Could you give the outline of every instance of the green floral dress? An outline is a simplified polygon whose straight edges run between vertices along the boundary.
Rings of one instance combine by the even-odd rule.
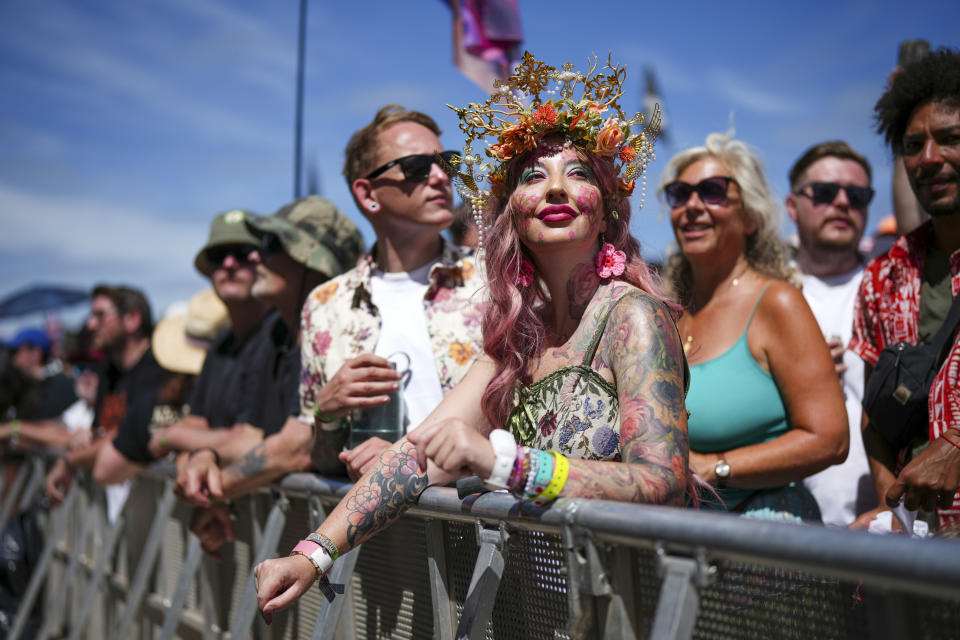
[[[619,403],[616,387],[600,375],[591,365],[611,312],[623,300],[644,294],[639,291],[631,291],[612,304],[599,324],[591,340],[581,363],[560,368],[528,386],[517,383],[515,406],[508,420],[508,428],[514,435],[518,443],[543,450],[554,450],[569,457],[605,461],[621,461],[620,439]]]

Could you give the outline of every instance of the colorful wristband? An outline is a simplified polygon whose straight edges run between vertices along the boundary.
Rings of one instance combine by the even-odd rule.
[[[11,426],[11,433],[13,438],[18,438],[20,433],[20,421],[17,419],[15,419],[10,422]]]
[[[315,532],[307,536],[306,540],[320,545],[326,550],[334,561],[339,557],[340,553],[338,547],[330,538],[323,534]]]
[[[553,475],[554,465],[554,460],[550,453],[540,450],[534,450],[537,454],[539,458],[537,471],[534,480],[532,491],[528,493],[528,498],[533,498],[540,495],[548,485]]]
[[[554,460],[554,470],[550,481],[544,490],[533,504],[542,505],[551,502],[557,498],[565,485],[569,471],[569,463],[568,458],[552,450],[550,452]]]
[[[525,480],[524,470],[526,467],[526,456],[524,447],[521,445],[517,445],[516,450],[516,457],[514,462],[513,469],[508,484],[508,490],[515,494],[521,487]]]

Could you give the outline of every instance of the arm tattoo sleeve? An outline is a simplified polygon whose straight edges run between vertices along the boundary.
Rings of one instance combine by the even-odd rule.
[[[400,451],[388,450],[380,456],[378,467],[370,473],[369,481],[365,478],[344,501],[348,519],[347,537],[348,544],[353,547],[386,528],[414,503],[428,485],[427,474],[419,472],[414,445],[405,442]]]

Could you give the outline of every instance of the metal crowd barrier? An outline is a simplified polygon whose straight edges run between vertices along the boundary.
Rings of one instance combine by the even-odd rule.
[[[290,475],[279,484],[234,503],[236,543],[225,545],[221,564],[204,558],[198,541],[188,530],[190,509],[175,500],[168,468],[157,467],[140,475],[120,518],[107,523],[102,493],[87,482],[76,482],[64,505],[50,512],[47,543],[7,638],[20,640],[28,610],[39,600],[45,607],[39,638],[141,638],[145,639],[508,638],[953,638],[960,637],[960,547],[955,540],[918,540],[731,517],[724,514],[596,500],[561,500],[544,510],[500,492],[459,499],[454,488],[432,488],[387,532],[339,559],[329,579],[348,585],[345,594],[328,603],[315,587],[268,628],[258,616],[251,569],[261,559],[284,553],[318,524],[351,486],[342,481],[305,474]]]

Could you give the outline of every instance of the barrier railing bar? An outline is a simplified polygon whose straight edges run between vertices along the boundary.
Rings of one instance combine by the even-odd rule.
[[[24,629],[27,620],[43,585],[47,578],[56,545],[65,532],[70,514],[82,490],[77,487],[72,487],[67,496],[62,506],[53,516],[53,523],[37,565],[33,571],[26,591],[20,603],[8,637],[9,640],[18,640]]]
[[[13,481],[0,509],[0,531],[4,531],[13,511],[14,507],[17,503],[27,481],[28,475],[32,476],[34,466],[25,462],[21,464],[16,473]]]
[[[430,582],[433,608],[434,637],[440,640],[453,640],[455,612],[452,604],[448,587],[449,578],[447,570],[444,542],[444,525],[442,520],[432,519],[425,522],[426,549],[428,578]]]
[[[93,607],[101,582],[107,570],[108,565],[113,561],[114,551],[124,526],[125,514],[121,513],[108,529],[107,538],[98,556],[94,573],[86,584],[78,620],[74,621],[69,638],[69,640],[78,640],[85,631],[86,625]]]
[[[103,492],[96,492],[87,503],[91,508],[89,512],[83,508],[84,502],[78,497],[73,506],[77,513],[71,515],[83,522],[79,539],[70,541],[70,553],[65,573],[51,601],[51,610],[58,615],[62,612],[67,611],[67,602],[69,589],[74,583],[88,540],[93,532],[97,520],[99,503],[103,498]],[[54,616],[46,615],[37,636],[38,640],[46,640],[52,631],[55,620]],[[73,482],[73,489],[78,495],[83,492],[82,488],[83,478],[78,476]],[[50,540],[47,544],[54,544],[54,549],[60,544],[60,540]],[[67,514],[66,505],[59,507]]]
[[[339,558],[330,571],[329,579],[332,584],[343,584],[346,588],[344,594],[336,596],[332,602],[324,601],[321,605],[319,614],[313,629],[312,640],[330,640],[334,638],[340,617],[347,600],[350,596],[349,587],[351,579],[355,569],[361,547],[358,546]]]
[[[147,584],[159,554],[162,540],[167,521],[175,505],[176,497],[173,491],[173,484],[167,480],[164,491],[156,512],[139,562],[135,572],[133,581],[127,595],[127,602],[112,637],[120,639],[128,637],[129,628],[141,604],[146,591]]]
[[[280,494],[271,509],[256,552],[243,597],[230,627],[231,640],[239,640],[247,635],[258,610],[254,571],[257,565],[275,552],[284,526],[286,521],[285,512],[288,506],[288,502],[284,494]]]
[[[191,534],[189,538],[187,555],[168,609],[164,618],[159,640],[171,640],[176,632],[180,620],[184,610],[184,605],[190,586],[197,573],[203,554],[199,539]],[[116,636],[120,639],[124,636]]]
[[[733,517],[724,514],[601,500],[561,499],[550,509],[543,510],[528,503],[518,504],[516,498],[497,491],[461,501],[452,488],[432,487],[421,494],[418,504],[407,512],[413,515],[463,521],[479,518],[489,521],[503,521],[513,528],[559,533],[568,521],[589,529],[597,540],[648,549],[658,540],[688,552],[709,543],[709,554],[714,557],[820,573],[824,575],[944,598],[960,598],[960,558],[955,541],[940,539],[913,540],[902,536],[884,536],[860,532]]]
[[[21,509],[30,507],[36,498],[43,490],[46,474],[45,467],[42,459],[34,457],[31,461],[33,470],[27,485],[27,488],[23,491],[20,502]],[[7,522],[3,523],[5,529]],[[4,530],[0,527],[0,531]]]
[[[507,545],[509,535],[502,522],[498,529],[486,529],[483,525],[479,518],[476,522],[476,534],[479,550],[459,622],[456,631],[456,639],[478,640],[483,637],[492,613],[505,565],[505,556],[508,550]]]

